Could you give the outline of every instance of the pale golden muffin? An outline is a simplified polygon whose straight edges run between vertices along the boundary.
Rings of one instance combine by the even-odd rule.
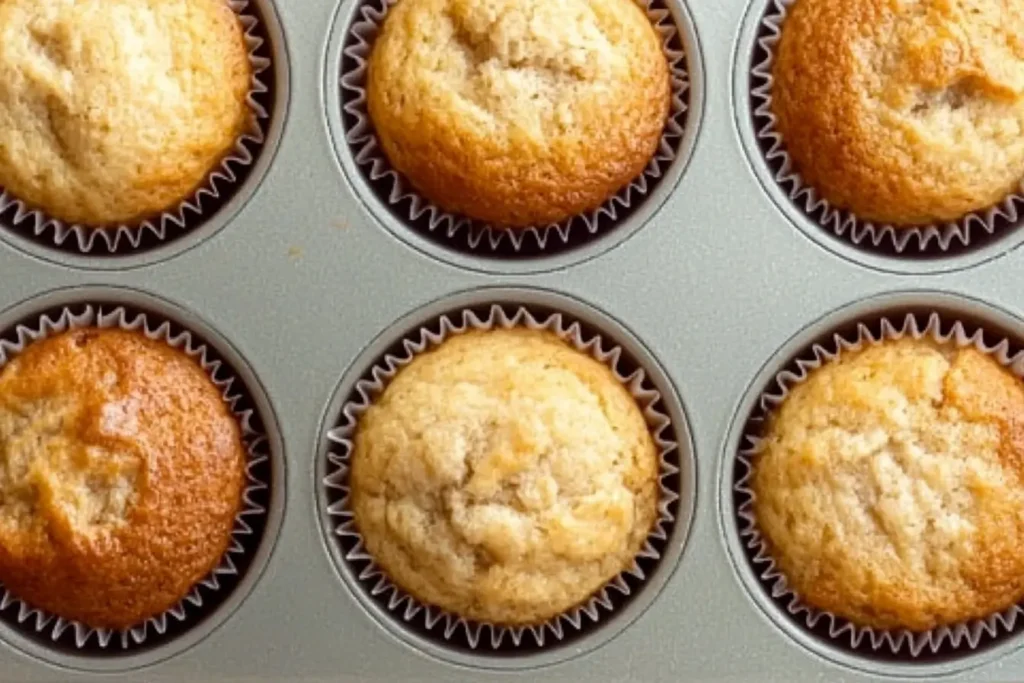
[[[224,0],[0,0],[0,186],[32,207],[64,221],[92,227],[139,222],[172,207],[192,194],[251,124],[251,110],[246,101],[251,79],[251,67],[240,21]]]
[[[796,0],[785,19],[774,65],[773,108],[784,144],[803,179],[836,207],[850,210],[862,219],[904,226],[950,221],[995,204],[1018,189],[1024,174],[1024,2],[1017,0]]]
[[[126,628],[175,605],[193,585],[218,564],[227,547],[243,489],[245,456],[239,427],[214,384],[194,361],[179,351],[131,331],[81,329],[36,342],[0,370],[0,582],[15,595],[31,605],[94,627]]]
[[[886,343],[842,356],[816,370],[794,388],[770,421],[764,451],[755,457],[753,485],[756,520],[780,568],[801,600],[867,627],[924,630],[992,614],[1024,599],[1024,385],[992,358],[976,350],[945,348],[928,341],[906,340]]]
[[[505,625],[541,623],[581,603],[633,563],[657,516],[659,457],[643,416],[633,398],[607,367],[570,347],[553,334],[519,329],[469,333],[451,338],[402,369],[359,422],[352,459],[351,502],[357,526],[371,555],[396,584],[418,599],[469,619]]]
[[[670,78],[659,35],[643,11],[631,0],[402,0],[389,11],[371,54],[368,77],[368,110],[389,161],[418,191],[445,210],[500,225],[521,226],[550,224],[597,207],[641,173],[656,151],[669,112]]]

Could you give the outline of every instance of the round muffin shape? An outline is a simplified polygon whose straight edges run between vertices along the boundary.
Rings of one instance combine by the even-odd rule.
[[[629,392],[606,366],[569,346],[552,333],[519,328],[463,333],[422,354],[401,370],[360,420],[354,441],[350,478],[353,518],[368,551],[393,582],[419,600],[471,620],[506,626],[540,624],[581,603],[633,563],[657,516],[659,457],[643,416]]]
[[[238,424],[213,383],[196,363],[183,353],[139,333],[114,329],[80,328],[33,343],[0,370],[0,580],[9,591],[32,606],[95,628],[125,629],[173,607],[191,587],[217,565],[226,550],[244,486],[245,453]]]
[[[57,2],[6,0],[0,4],[0,186],[32,208],[65,222],[94,227],[139,223],[189,197],[251,124],[252,114],[247,102],[252,73],[241,23],[224,0],[72,0]]]
[[[996,204],[1020,187],[1024,171],[1024,6],[1001,0],[970,0],[891,2],[887,0],[796,0],[783,23],[773,65],[772,107],[786,150],[804,181],[837,208],[848,209],[861,219],[907,227],[951,221]]]
[[[989,356],[977,350],[907,338],[849,352],[810,373],[806,380],[796,385],[770,419],[760,451],[753,463],[754,514],[770,554],[801,601],[869,628],[923,630],[988,616],[1011,606],[1024,597],[1024,436],[1024,387],[1019,379]]]
[[[544,0],[402,0],[389,11],[368,62],[368,111],[388,160],[422,194],[444,210],[501,226],[518,227],[555,223],[597,207],[639,175],[655,153],[667,119],[670,101],[669,70],[659,36],[642,10],[631,0],[567,0],[553,4]]]

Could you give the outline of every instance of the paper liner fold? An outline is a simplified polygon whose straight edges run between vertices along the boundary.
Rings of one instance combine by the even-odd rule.
[[[931,312],[924,327],[916,315],[908,313],[894,324],[888,317],[875,318],[871,322],[880,321],[880,335],[863,322],[857,325],[855,337],[834,333],[828,343],[815,344],[792,363],[793,368],[781,370],[760,396],[757,412],[748,420],[737,458],[739,466],[733,489],[739,496],[736,509],[739,534],[745,551],[763,587],[773,600],[782,601],[788,614],[809,630],[826,633],[829,638],[854,650],[914,657],[937,654],[947,648],[976,650],[986,637],[994,639],[1013,631],[1023,607],[1018,604],[982,619],[971,620],[922,632],[905,629],[878,629],[857,625],[842,617],[804,603],[791,587],[772,557],[767,542],[758,528],[754,508],[755,494],[751,487],[754,461],[763,448],[762,431],[769,415],[785,401],[791,389],[805,380],[813,371],[847,353],[869,346],[903,338],[930,339],[939,344],[975,348],[991,357],[1019,377],[1024,377],[1024,351],[1010,354],[1010,341],[1004,338],[993,344],[987,344],[983,328],[968,328],[962,321],[945,319],[937,312]]]
[[[66,307],[55,317],[45,314],[39,317],[37,325],[17,324],[10,338],[0,338],[0,368],[31,343],[68,330],[83,327],[117,328],[139,332],[151,339],[160,341],[182,352],[199,364],[210,378],[239,423],[247,455],[245,485],[228,547],[219,564],[193,587],[174,607],[135,626],[123,630],[99,629],[51,614],[21,601],[0,583],[0,618],[12,626],[39,634],[46,634],[54,643],[70,630],[73,634],[75,648],[83,649],[93,640],[99,648],[127,650],[166,633],[171,622],[199,621],[203,613],[205,596],[222,589],[222,579],[240,575],[236,562],[244,554],[254,552],[247,540],[256,534],[250,521],[267,515],[267,509],[260,499],[270,485],[258,475],[260,467],[268,461],[266,436],[259,429],[252,409],[240,407],[246,392],[242,383],[223,362],[212,357],[207,347],[186,330],[175,333],[169,320],[147,313],[130,313],[121,306],[103,307],[88,305],[81,307]]]
[[[1024,178],[1018,192],[1009,195],[993,206],[969,213],[955,221],[914,227],[901,227],[859,219],[852,211],[835,208],[813,187],[805,185],[785,147],[785,142],[776,126],[777,120],[772,110],[773,69],[775,61],[774,51],[780,39],[788,10],[796,0],[768,0],[766,12],[760,22],[755,40],[764,55],[762,59],[753,61],[750,73],[750,93],[754,127],[761,154],[775,182],[797,208],[820,228],[857,247],[909,256],[917,256],[967,250],[978,242],[1017,225],[1024,205]]]
[[[112,227],[91,227],[75,223],[71,224],[47,215],[44,210],[32,208],[0,186],[0,216],[11,215],[10,223],[4,227],[19,233],[27,233],[43,244],[69,249],[84,254],[112,254],[143,249],[146,239],[166,242],[196,228],[206,219],[210,205],[218,205],[238,188],[242,171],[254,163],[266,138],[264,126],[269,116],[268,109],[258,100],[271,91],[261,76],[272,64],[271,59],[256,54],[266,42],[260,34],[260,19],[248,9],[252,0],[224,0],[240,19],[252,69],[252,83],[246,100],[251,110],[250,130],[239,136],[231,150],[211,169],[200,187],[174,207],[153,218],[130,224],[125,223]]]
[[[687,119],[689,82],[685,50],[677,46],[681,33],[663,0],[634,0],[646,13],[661,36],[671,78],[670,110],[659,145],[643,173],[597,208],[558,223],[520,228],[504,228],[447,212],[420,195],[389,163],[377,139],[367,108],[365,86],[368,62],[373,43],[388,11],[398,0],[358,0],[360,4],[348,33],[340,79],[343,113],[352,118],[345,122],[347,146],[361,172],[384,202],[417,229],[421,227],[429,235],[471,252],[495,252],[502,249],[543,251],[570,247],[570,241],[589,240],[610,229],[627,216],[632,206],[644,199],[681,153],[680,147]]]
[[[626,576],[641,582],[647,578],[637,559],[660,560],[661,554],[656,547],[666,543],[676,520],[670,507],[681,497],[676,487],[680,469],[669,460],[678,448],[668,415],[657,408],[662,395],[651,386],[642,367],[625,376],[618,369],[623,350],[598,334],[587,337],[579,323],[560,313],[551,313],[540,319],[524,306],[493,304],[485,318],[466,308],[458,314],[445,314],[428,324],[438,331],[423,326],[401,339],[401,352],[387,354],[358,381],[327,436],[331,446],[324,486],[340,495],[326,510],[334,523],[335,542],[350,541],[354,546],[342,554],[362,590],[372,596],[386,596],[386,608],[393,618],[408,625],[418,622],[431,635],[445,644],[461,635],[472,650],[535,645],[538,649],[561,641],[571,632],[581,632],[615,610],[612,592],[628,598],[633,592]],[[391,582],[364,546],[349,506],[348,472],[354,437],[360,417],[372,404],[399,370],[421,353],[435,347],[449,337],[470,330],[520,327],[553,332],[577,349],[609,367],[640,405],[659,452],[659,498],[657,519],[632,565],[582,604],[542,624],[521,628],[471,621],[436,607],[422,604]]]

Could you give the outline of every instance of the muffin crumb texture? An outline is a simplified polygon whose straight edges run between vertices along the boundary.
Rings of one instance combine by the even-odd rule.
[[[356,523],[370,553],[395,583],[418,599],[469,619],[503,625],[539,624],[581,603],[633,563],[657,516],[658,455],[642,413],[631,396],[607,367],[572,348],[552,333],[516,329],[466,333],[448,340],[403,368],[361,420],[355,440],[350,484]]]
[[[368,110],[388,159],[421,193],[446,210],[503,226],[546,225],[596,207],[641,173],[654,154],[669,112],[670,79],[660,37],[641,8],[632,0],[402,0],[390,10],[369,59]]]
[[[770,422],[762,450],[755,458],[752,484],[756,522],[789,586],[807,603],[867,627],[921,631],[994,614],[1024,599],[1024,503],[1024,389],[1018,379],[989,356],[972,348],[958,349],[923,340],[888,341],[842,357],[817,369],[793,388]]]
[[[134,332],[87,328],[57,335],[34,343],[0,370],[0,581],[14,595],[30,605],[93,627],[126,628],[173,606],[218,563],[227,548],[244,481],[244,452],[239,428],[217,389],[198,365],[179,351]]]
[[[0,3],[0,186],[32,208],[63,221],[93,227],[136,223],[160,213],[192,194],[251,124],[252,115],[247,102],[252,73],[241,23],[224,0],[5,0]]]
[[[1018,0],[795,0],[784,22],[773,68],[772,106],[784,144],[805,184],[817,189],[835,208],[848,209],[862,219],[904,227],[956,220],[969,213],[993,206],[1020,188],[1024,176],[1024,5]]]

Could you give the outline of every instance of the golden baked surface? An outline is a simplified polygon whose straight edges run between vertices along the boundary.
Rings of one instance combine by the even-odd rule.
[[[753,484],[758,525],[783,573],[805,602],[870,627],[924,629],[989,615],[1024,599],[1024,385],[989,356],[975,350],[944,349],[928,341],[903,340],[847,354],[817,370],[794,389],[771,421],[764,451],[756,457]]]
[[[643,11],[630,0],[401,0],[389,13],[371,54],[368,79],[368,109],[388,159],[421,193],[446,210],[503,226],[544,225],[595,208],[641,173],[655,151],[669,111],[670,80],[660,38]]]
[[[251,68],[240,22],[224,0],[0,0],[0,185],[27,204],[63,221],[93,226],[138,222],[169,208],[192,193],[252,122],[246,98],[250,87]]]
[[[125,628],[172,607],[200,579],[218,564],[228,545],[243,486],[245,457],[239,426],[205,372],[182,352],[133,332],[93,328],[72,331],[36,342],[0,370],[0,580],[12,593],[32,605],[94,627]]]
[[[851,210],[863,219],[905,226],[955,220],[972,211],[987,208],[1018,189],[1024,174],[1024,3],[1018,0],[796,0],[783,24],[774,67],[773,106],[784,143],[802,177],[836,207]]]
[[[471,619],[509,625],[542,622],[580,603],[630,565],[656,519],[658,455],[642,413],[626,389],[605,366],[567,345],[553,334],[519,329],[468,333],[450,339],[402,369],[360,421],[352,460],[351,483],[354,518],[369,551],[394,582],[420,600]]]

